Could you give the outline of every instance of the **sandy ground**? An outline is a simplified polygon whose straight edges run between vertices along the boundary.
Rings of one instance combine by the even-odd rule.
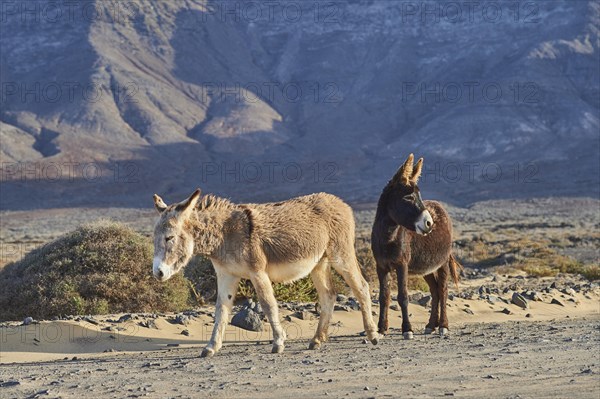
[[[452,334],[446,339],[422,334],[430,310],[415,303],[410,305],[415,336],[414,341],[404,341],[400,333],[401,318],[398,311],[390,310],[391,330],[378,347],[363,343],[361,317],[358,311],[336,311],[332,321],[330,342],[320,351],[306,350],[308,340],[315,330],[317,319],[301,320],[291,311],[282,308],[281,315],[289,338],[285,352],[278,356],[270,353],[270,330],[267,324],[262,332],[251,332],[228,326],[224,348],[214,359],[200,359],[199,354],[212,329],[211,307],[201,308],[189,325],[173,324],[173,315],[134,315],[130,321],[117,323],[118,315],[97,316],[92,321],[45,321],[25,326],[14,323],[0,328],[0,397],[80,397],[90,392],[107,397],[259,397],[263,398],[296,397],[434,397],[438,396],[523,398],[530,397],[600,397],[600,296],[597,289],[592,292],[564,295],[558,291],[540,294],[542,301],[529,301],[530,309],[522,309],[513,304],[493,303],[480,299],[453,298],[448,309]],[[146,320],[153,320],[157,328],[141,327]],[[553,298],[558,298],[564,306],[550,303]],[[477,285],[485,281],[475,280],[466,284]],[[189,336],[181,335],[182,330],[189,330]],[[114,331],[103,331],[110,326]]]

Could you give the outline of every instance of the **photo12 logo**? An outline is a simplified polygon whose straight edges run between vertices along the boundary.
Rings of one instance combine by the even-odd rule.
[[[203,162],[200,166],[200,174],[202,183],[211,182],[218,182],[222,184],[233,183],[256,183],[260,182],[273,184],[280,183],[297,183],[301,181],[310,181],[316,183],[328,183],[333,184],[338,183],[338,179],[337,175],[339,168],[335,162],[316,162],[309,164],[290,162],[264,161],[266,162],[248,162],[244,163],[236,162]]]
[[[454,104],[459,103],[472,104],[481,102],[491,104],[503,103],[524,104],[536,104],[540,102],[541,91],[539,85],[534,82],[495,82],[491,81],[483,82],[476,81],[426,82],[406,81],[401,84],[402,103],[434,104],[447,103]]]
[[[67,82],[33,82],[29,83],[5,81],[0,84],[0,102],[5,103],[21,103],[25,104],[32,103],[78,103],[82,101],[88,103],[96,103],[101,101],[103,97],[108,96],[111,100],[119,104],[138,103],[135,97],[139,90],[138,84],[134,82],[128,82],[124,84],[115,83],[109,87],[101,84],[93,83],[82,84],[78,82],[69,81]]]
[[[475,162],[434,162],[425,164],[421,177],[422,182],[438,182],[455,183],[461,181],[471,183],[481,182],[492,183],[496,183],[503,179],[511,179],[516,183],[530,184],[535,183],[539,183],[539,165],[533,162],[507,164],[503,164],[492,162],[487,163]]]
[[[139,174],[140,170],[139,166],[136,162],[128,161],[106,164],[91,162],[86,163],[70,162],[4,162],[0,164],[0,181],[4,182],[13,181],[41,181],[53,183],[54,182],[82,182],[94,183],[105,182],[124,183],[131,184],[140,182],[140,178]]]

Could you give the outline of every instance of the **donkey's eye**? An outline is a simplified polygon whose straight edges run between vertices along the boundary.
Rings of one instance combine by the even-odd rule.
[[[166,242],[168,242],[172,240],[173,240],[174,236],[168,236],[165,238]]]

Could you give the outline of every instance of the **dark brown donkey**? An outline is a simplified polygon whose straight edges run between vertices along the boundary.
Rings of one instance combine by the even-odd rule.
[[[423,162],[422,157],[413,168],[414,157],[412,153],[384,189],[380,197],[372,232],[372,248],[377,266],[377,271],[380,284],[380,315],[378,329],[382,335],[388,331],[388,310],[390,303],[390,274],[393,269],[397,271],[398,291],[398,300],[402,313],[402,331],[405,339],[413,339],[412,327],[409,321],[407,279],[408,275],[423,275],[429,286],[432,298],[431,316],[425,330],[425,334],[431,334],[438,326],[440,335],[446,334],[448,330],[448,323],[446,311],[446,303],[448,292],[448,278],[449,274],[457,285],[462,267],[454,258],[451,252],[452,236],[451,220],[441,204],[435,201],[422,201],[417,182],[421,173]]]

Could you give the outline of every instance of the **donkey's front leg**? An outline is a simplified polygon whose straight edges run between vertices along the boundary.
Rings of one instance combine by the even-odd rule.
[[[407,279],[408,281],[408,266],[405,264],[401,264],[397,266],[398,295],[398,301],[401,308],[402,314],[402,331],[404,339],[413,339],[413,333],[411,324],[409,320],[408,305],[409,301],[408,296]]]
[[[272,353],[282,353],[284,349],[284,344],[286,336],[280,321],[278,311],[278,307],[270,279],[265,271],[258,271],[251,279],[253,285],[256,291],[258,298],[265,313],[271,325],[273,332],[273,342]]]
[[[380,312],[379,317],[378,328],[378,332],[383,335],[387,333],[389,325],[388,316],[388,311],[390,304],[391,299],[390,284],[390,271],[387,267],[387,265],[377,265],[377,272],[380,285],[379,300],[379,310]]]
[[[201,353],[201,357],[211,357],[221,348],[224,332],[229,320],[229,316],[237,291],[238,286],[240,279],[232,275],[225,273],[221,273],[217,271],[217,278],[218,294],[215,313],[215,322],[210,340]]]

